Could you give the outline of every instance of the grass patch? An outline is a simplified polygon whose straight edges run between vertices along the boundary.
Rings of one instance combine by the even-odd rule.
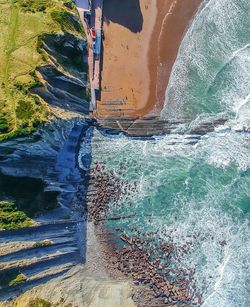
[[[6,270],[0,271],[0,286],[3,288],[10,286],[14,286],[25,282],[27,279],[28,278],[17,269],[8,269]]]
[[[43,299],[37,298],[35,299],[30,301],[29,305],[27,306],[32,307],[51,307],[53,306],[50,302]]]
[[[41,123],[48,120],[48,108],[45,103],[36,96],[29,92],[30,88],[40,85],[40,81],[35,72],[36,67],[48,64],[48,59],[44,52],[40,52],[39,47],[39,40],[44,34],[57,33],[62,31],[62,27],[66,32],[68,26],[68,31],[75,35],[82,35],[82,29],[81,25],[75,17],[77,15],[75,7],[70,1],[56,0],[2,0],[0,11],[0,23],[2,36],[0,34],[0,84],[1,88],[0,93],[0,142],[14,137],[27,135],[34,131]]]
[[[52,245],[52,241],[48,240],[42,240],[44,241],[35,242],[33,245],[33,247],[41,247],[48,246]]]
[[[32,221],[24,212],[19,210],[16,205],[12,202],[4,201],[0,201],[0,230],[10,230],[33,226],[32,225],[33,223]]]
[[[23,274],[19,274],[15,277],[17,278],[15,278],[9,282],[9,286],[14,286],[21,283],[25,282],[27,279],[27,277]]]

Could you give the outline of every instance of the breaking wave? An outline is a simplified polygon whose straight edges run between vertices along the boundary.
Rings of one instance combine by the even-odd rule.
[[[108,222],[110,229],[118,229],[133,236],[139,236],[149,231],[155,233],[154,241],[172,242],[181,251],[183,246],[189,246],[187,254],[180,252],[173,266],[180,269],[195,270],[194,278],[196,286],[202,294],[204,307],[248,307],[250,300],[250,227],[249,223],[250,211],[250,134],[244,128],[250,126],[250,82],[249,73],[250,69],[249,18],[250,2],[246,0],[209,0],[201,7],[184,38],[166,90],[166,99],[162,117],[172,120],[177,119],[188,118],[190,128],[198,126],[202,122],[218,117],[226,117],[230,119],[214,131],[196,139],[194,135],[183,132],[181,126],[173,133],[157,140],[147,141],[131,140],[123,136],[108,139],[95,129],[92,141],[92,163],[99,161],[104,162],[107,170],[114,172],[116,176],[137,183],[139,191],[131,201],[125,200],[120,204],[111,204],[110,215],[135,215],[133,219]],[[84,157],[84,144],[81,152]],[[120,175],[121,164],[123,171]]]
[[[184,38],[179,51],[176,62],[173,68],[168,87],[166,91],[165,105],[161,115],[166,118],[184,117],[188,116],[192,120],[202,113],[210,113],[215,114],[221,112],[227,113],[233,117],[242,115],[249,107],[249,96],[250,80],[249,76],[250,62],[250,50],[248,30],[250,26],[248,15],[250,8],[250,4],[248,0],[210,0],[200,9]]]
[[[125,137],[108,139],[95,130],[92,146],[93,161],[103,161],[109,171],[114,171],[116,175],[131,181],[136,181],[139,188],[139,193],[133,197],[132,202],[126,199],[122,204],[111,204],[110,215],[135,215],[134,219],[109,222],[109,226],[113,229],[117,228],[133,236],[143,236],[143,233],[155,232],[154,241],[156,245],[159,240],[174,243],[178,251],[189,243],[188,253],[180,253],[173,266],[176,270],[195,270],[194,278],[196,286],[202,294],[204,306],[209,307],[219,306],[224,307],[248,306],[249,297],[250,241],[249,219],[250,215],[250,160],[249,156],[250,146],[250,135],[246,133],[240,133],[229,130],[221,130],[204,135],[195,146],[187,143],[188,135],[169,135],[160,140],[154,141],[143,141],[130,140]],[[125,173],[120,176],[119,171],[122,164]]]

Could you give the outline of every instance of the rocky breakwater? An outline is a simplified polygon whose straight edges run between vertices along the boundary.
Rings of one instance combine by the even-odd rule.
[[[202,296],[199,292],[194,279],[195,269],[183,269],[181,265],[177,265],[182,255],[186,254],[192,245],[191,241],[186,243],[181,246],[177,246],[172,242],[167,243],[161,239],[157,240],[158,234],[137,229],[133,229],[127,228],[138,235],[132,237],[124,233],[121,227],[115,228],[117,235],[108,236],[108,244],[105,240],[106,252],[108,256],[107,260],[109,273],[117,275],[116,271],[120,272],[130,279],[134,281],[133,293],[132,297],[136,305],[142,307],[151,306],[179,306],[184,307],[201,306],[202,302]],[[136,218],[136,215],[116,216],[112,215],[112,206],[121,206],[125,198],[133,207],[133,195],[138,192],[138,188],[134,182],[130,182],[123,178],[124,168],[122,164],[116,172],[108,170],[103,162],[98,161],[93,164],[90,172],[89,187],[87,200],[88,206],[88,216],[89,220],[94,222],[97,233],[101,228],[102,240],[105,238],[105,223],[108,221]]]
[[[139,290],[135,288],[133,299],[140,306],[179,306],[184,307],[197,306],[201,306],[202,302],[202,298],[196,289],[194,279],[193,281],[194,270],[187,271],[174,269],[173,263],[178,261],[178,253],[176,247],[173,243],[166,243],[160,242],[156,247],[152,242],[152,234],[148,233],[142,240],[138,237],[130,237],[124,234],[121,234],[120,239],[127,244],[123,248],[116,251],[117,261],[112,262],[116,267],[127,275],[133,278],[135,285],[139,286],[143,286],[143,288]],[[187,252],[188,246],[186,245],[181,248],[181,252]]]
[[[3,301],[16,296],[20,293],[61,275],[77,264],[85,261],[86,244],[85,240],[86,232],[86,208],[84,200],[86,196],[86,183],[84,175],[89,166],[85,164],[85,171],[79,168],[77,157],[80,142],[84,140],[87,144],[90,140],[85,140],[91,121],[80,119],[73,119],[69,120],[56,120],[48,124],[29,137],[14,139],[0,144],[0,169],[2,176],[10,176],[20,183],[25,178],[29,177],[43,182],[43,193],[57,193],[57,207],[49,211],[39,212],[34,216],[37,226],[30,228],[25,228],[17,230],[6,230],[0,232],[0,275],[14,279],[18,276],[25,276],[21,283],[11,283],[11,280],[6,279],[6,284],[1,285],[0,296]],[[11,194],[6,194],[8,198],[12,198]],[[33,199],[34,205],[39,199]],[[18,202],[18,195],[16,199],[12,199]]]
[[[226,123],[228,119],[223,117],[219,118],[213,118],[209,119],[207,118],[198,122],[193,122],[188,118],[183,118],[179,120],[173,120],[171,121],[159,116],[150,115],[142,117],[127,117],[123,116],[110,118],[110,117],[97,118],[96,126],[99,128],[102,133],[108,136],[111,135],[117,135],[121,133],[125,135],[134,139],[140,139],[144,140],[149,139],[153,139],[157,137],[164,136],[169,134],[184,135],[188,138],[192,137],[192,141],[194,144],[198,142],[202,136],[206,134],[215,131],[216,127],[222,126]]]
[[[121,199],[128,198],[132,195],[137,192],[137,187],[136,183],[129,183],[128,180],[120,179],[113,171],[109,172],[105,167],[105,165],[101,162],[96,162],[92,168],[90,172],[88,194],[87,193],[88,214],[89,220],[93,221],[97,224],[102,221],[109,220],[123,219],[133,217],[133,216],[108,216],[109,208],[109,204],[114,204],[119,205],[119,202]],[[120,176],[123,172],[123,168],[121,165],[119,172]]]

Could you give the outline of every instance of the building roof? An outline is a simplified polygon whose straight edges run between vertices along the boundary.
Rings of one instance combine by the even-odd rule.
[[[76,0],[75,3],[76,1],[76,5],[78,9],[84,11],[89,10],[89,0]]]

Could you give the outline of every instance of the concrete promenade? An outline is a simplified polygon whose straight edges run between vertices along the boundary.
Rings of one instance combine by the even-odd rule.
[[[92,0],[91,5],[86,5],[86,1],[76,0],[77,9],[87,37],[88,47],[88,56],[89,76],[91,92],[92,100],[91,98],[92,111],[96,111],[96,92],[100,91],[100,80],[101,76],[100,75],[101,66],[102,50],[102,28],[103,6],[103,0]],[[88,23],[83,15],[90,12],[90,17]],[[91,34],[91,28],[97,36],[93,37]]]

